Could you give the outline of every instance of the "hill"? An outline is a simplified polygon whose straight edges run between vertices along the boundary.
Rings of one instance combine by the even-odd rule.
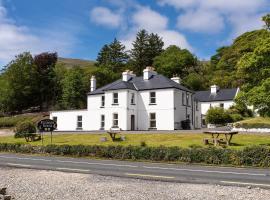
[[[68,68],[71,68],[75,66],[79,66],[83,68],[94,67],[95,67],[94,65],[95,61],[86,60],[80,59],[64,58],[59,57],[58,59],[58,63],[61,64],[62,64]]]

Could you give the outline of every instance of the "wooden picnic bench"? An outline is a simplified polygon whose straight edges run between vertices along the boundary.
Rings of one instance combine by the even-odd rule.
[[[110,136],[113,142],[114,141],[118,140],[120,139],[116,138],[116,135],[120,133],[121,129],[120,131],[120,128],[112,128],[108,131],[107,132]]]
[[[205,131],[202,133],[206,134],[210,134],[212,137],[214,145],[216,146],[221,143],[222,143],[223,139],[218,137],[221,135],[224,135],[225,137],[225,141],[226,145],[230,146],[233,135],[238,134],[238,132],[236,131],[226,131],[218,130],[214,130],[212,131]]]

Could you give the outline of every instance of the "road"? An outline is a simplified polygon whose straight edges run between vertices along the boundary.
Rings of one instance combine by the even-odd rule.
[[[44,156],[39,156],[15,154],[0,153],[0,166],[5,167],[27,168],[31,169],[50,170],[68,172],[96,174],[110,176],[124,177],[146,179],[165,181],[169,181],[185,183],[197,183],[210,184],[229,185],[250,186],[270,189],[270,169],[233,168],[229,167],[222,167],[202,166],[194,165],[172,164],[137,162],[126,161],[104,160],[99,160],[75,158]]]

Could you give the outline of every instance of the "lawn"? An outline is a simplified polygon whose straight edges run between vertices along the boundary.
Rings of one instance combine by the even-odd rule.
[[[73,134],[53,135],[53,144],[62,145],[64,144],[75,145],[81,144],[86,145],[127,145],[141,145],[141,142],[145,142],[149,146],[161,146],[159,145],[167,146],[171,146],[188,147],[194,145],[198,145],[203,146],[203,138],[208,137],[208,135],[191,133],[183,133],[179,134],[121,134],[126,136],[126,141],[112,142],[108,134]],[[256,145],[266,145],[270,146],[270,136],[266,135],[260,135],[242,134],[238,134],[233,137],[232,144],[233,145],[229,148],[240,149],[247,146]],[[24,138],[16,139],[12,136],[0,137],[0,143],[14,143],[18,142],[22,143],[26,143]],[[50,136],[46,135],[44,140],[44,144],[50,144]],[[102,137],[107,137],[109,141],[105,142],[101,142],[100,139]],[[36,142],[32,142],[31,144],[36,145],[42,145],[41,140]]]

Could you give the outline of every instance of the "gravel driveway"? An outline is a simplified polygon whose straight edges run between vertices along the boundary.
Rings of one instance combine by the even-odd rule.
[[[7,187],[9,194],[15,197],[15,199],[32,200],[90,200],[94,199],[99,200],[113,200],[137,200],[146,199],[163,200],[172,199],[187,200],[191,199],[202,200],[264,200],[269,200],[270,194],[270,190],[265,190],[256,188],[250,189],[242,187],[230,187],[207,185],[186,184],[151,181],[133,179],[119,178],[105,176],[59,172],[22,169],[0,168],[0,187]]]

